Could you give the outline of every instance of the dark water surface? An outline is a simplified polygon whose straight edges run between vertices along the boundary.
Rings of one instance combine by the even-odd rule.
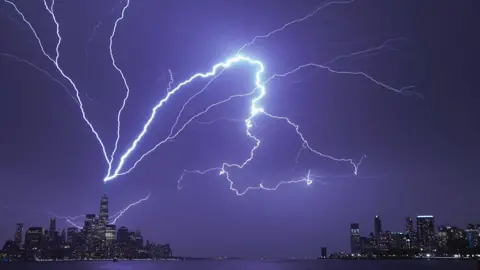
[[[424,260],[394,261],[347,261],[327,260],[319,261],[315,260],[309,261],[264,261],[232,260],[230,261],[121,261],[116,263],[107,261],[103,262],[69,262],[27,263],[0,263],[0,269],[30,270],[92,270],[96,269],[115,270],[212,270],[248,270],[252,269],[271,270],[365,270],[369,269],[374,270],[419,270],[423,269],[440,270],[477,270],[477,264],[473,261],[444,261],[436,260],[428,261]]]

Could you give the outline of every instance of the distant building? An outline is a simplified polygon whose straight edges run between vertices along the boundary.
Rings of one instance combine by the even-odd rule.
[[[388,232],[388,248],[391,249],[401,250],[404,249],[408,249],[408,247],[407,234],[403,232]]]
[[[108,224],[109,215],[108,206],[108,199],[107,195],[104,194],[101,199],[100,204],[100,211],[98,221],[97,235],[98,239],[102,242],[104,242],[106,237],[106,227]]]
[[[138,247],[142,247],[143,245],[143,238],[140,230],[136,230],[135,233],[135,245]]]
[[[63,244],[66,242],[66,233],[65,229],[62,229],[62,231],[60,237],[60,243]]]
[[[448,233],[449,227],[445,226],[440,226],[438,230],[437,238],[438,248],[441,250],[447,250],[448,246]]]
[[[71,227],[67,228],[67,238],[66,243],[72,247],[75,247],[77,243],[78,233],[78,228],[74,227]]]
[[[468,244],[468,248],[479,248],[480,246],[480,226],[479,224],[475,225],[473,224],[469,224],[467,225],[466,234],[466,239]]]
[[[435,236],[434,217],[431,215],[421,215],[417,216],[417,235],[418,241],[420,248],[424,250],[425,251],[432,251],[435,245]]]
[[[381,237],[380,233],[382,232],[382,225],[381,220],[379,215],[376,215],[374,219],[374,233],[376,241],[376,246],[379,247],[380,245],[381,239],[380,241]]]
[[[123,244],[127,244],[129,241],[129,232],[127,227],[123,226],[119,228],[117,232],[117,243]]]
[[[85,221],[83,229],[83,237],[86,242],[88,249],[92,249],[94,245],[96,228],[97,224],[96,219],[96,215],[94,214],[87,214],[85,218]]]
[[[106,226],[106,242],[107,246],[111,246],[115,243],[116,237],[116,225],[110,224]]]
[[[30,250],[35,249],[39,249],[41,245],[41,243],[43,239],[44,233],[44,229],[41,227],[31,227],[26,231],[25,236],[25,248]]]
[[[407,217],[405,221],[405,232],[409,234],[414,232],[413,219],[411,217]]]
[[[413,249],[417,246],[415,245],[417,241],[416,238],[416,234],[413,223],[413,219],[411,217],[407,217],[405,221],[405,225],[406,243],[406,249]]]
[[[22,242],[23,228],[23,223],[18,223],[16,224],[15,237],[15,243],[18,245],[16,246],[21,246]]]
[[[56,238],[56,220],[55,218],[51,218],[50,220],[49,235],[49,240],[50,240],[54,241]]]
[[[360,239],[360,233],[359,224],[357,223],[352,223],[350,226],[350,235],[351,249],[351,253],[353,254],[357,254],[361,252]]]
[[[327,258],[327,248],[326,247],[322,247],[321,250],[321,258]]]

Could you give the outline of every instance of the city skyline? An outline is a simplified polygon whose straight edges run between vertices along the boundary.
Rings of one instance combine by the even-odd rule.
[[[153,242],[145,241],[140,229],[129,231],[128,227],[122,226],[117,229],[116,225],[109,221],[108,197],[105,193],[101,198],[99,210],[98,214],[88,214],[84,215],[84,225],[65,228],[60,231],[57,229],[55,217],[50,218],[50,223],[47,230],[42,226],[29,227],[24,231],[23,223],[17,223],[15,229],[14,238],[5,241],[2,250],[2,257],[13,260],[33,260],[58,259],[101,259],[162,258],[172,258],[172,251],[169,244],[154,244]]]
[[[399,231],[393,231],[390,229],[382,228],[382,221],[380,216],[376,215],[373,220],[373,225],[374,231],[369,233],[361,230],[361,226],[357,223],[350,223],[350,253],[353,257],[358,256],[370,256],[374,254],[414,256],[414,255],[426,258],[433,257],[465,257],[469,256],[480,257],[480,223],[470,223],[465,226],[455,226],[458,224],[443,224],[439,225],[435,223],[435,217],[432,215],[418,215],[414,218],[410,217],[404,217],[404,229]]]
[[[375,234],[373,216],[381,216],[381,230],[402,231],[400,217],[430,214],[435,217],[435,225],[479,223],[475,207],[471,207],[478,189],[478,114],[475,67],[476,43],[471,41],[478,2],[466,0],[462,5],[446,2],[409,0],[393,2],[340,0],[316,11],[325,1],[308,0],[293,6],[287,2],[257,1],[240,1],[229,4],[214,0],[200,3],[193,0],[180,4],[176,1],[126,1],[54,2],[47,0],[28,4],[21,1],[0,1],[0,30],[4,39],[0,44],[0,179],[5,194],[0,199],[0,215],[7,217],[0,222],[0,243],[12,237],[17,223],[50,227],[49,211],[64,217],[99,212],[98,200],[104,193],[110,197],[108,217],[151,192],[147,201],[129,209],[118,222],[129,228],[142,228],[142,233],[159,242],[174,244],[175,252],[186,256],[297,257],[317,257],[322,246],[328,247],[329,252],[350,250],[350,223],[359,223],[361,237],[364,229]],[[148,130],[132,152],[128,152],[151,116],[152,109],[180,84],[199,72],[209,72],[216,63],[224,63],[253,40],[241,53],[251,61],[240,61],[225,70],[209,85],[209,79],[196,79],[185,85],[160,107]],[[194,115],[231,96],[247,94],[261,83],[267,88],[255,107],[251,96],[236,98],[217,106],[188,124],[178,136],[169,136],[178,119],[174,133]],[[86,116],[104,143],[108,160],[78,107],[81,99]],[[130,87],[129,97],[122,112],[120,131],[117,117],[127,93],[124,78]],[[256,141],[251,136],[262,142],[246,166],[237,166],[249,158]],[[78,88],[78,98],[71,83],[60,73],[57,64]],[[135,166],[129,173],[109,179],[119,166],[121,173]],[[68,225],[57,217],[54,225],[57,229]],[[343,75],[308,63],[326,65]],[[259,81],[254,81],[262,65],[264,69]],[[303,65],[308,65],[288,75],[280,76]],[[36,29],[38,40],[24,19]],[[128,155],[122,168],[119,164],[123,155]],[[363,74],[392,88],[377,84]],[[165,140],[154,152],[148,151]]]

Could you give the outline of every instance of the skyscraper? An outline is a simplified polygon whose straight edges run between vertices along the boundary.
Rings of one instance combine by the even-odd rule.
[[[66,239],[67,244],[72,245],[70,246],[75,246],[76,242],[77,242],[78,232],[78,228],[74,227],[70,227],[68,228],[67,229],[67,241]]]
[[[420,247],[426,250],[426,251],[430,251],[433,249],[434,245],[435,234],[434,223],[434,217],[430,215],[420,215],[416,217],[417,221],[417,234],[418,240]]]
[[[480,242],[480,227],[477,223],[477,225],[472,224],[468,224],[467,226],[466,233],[466,237],[469,249],[470,248],[476,248],[480,246],[479,244]]]
[[[96,215],[94,214],[87,214],[85,218],[85,223],[83,229],[84,236],[86,241],[91,245],[93,244],[93,239],[94,233],[96,230],[96,224],[95,219],[96,221]]]
[[[405,221],[405,232],[410,234],[410,233],[414,231],[413,224],[413,219],[411,217],[407,217]]]
[[[135,242],[138,247],[142,247],[143,245],[143,238],[140,230],[136,230],[135,233]]]
[[[350,226],[350,232],[351,248],[351,252],[352,254],[356,254],[360,253],[361,249],[360,240],[360,233],[359,224],[357,223],[352,223]]]
[[[405,221],[405,232],[407,247],[405,248],[410,249],[415,248],[416,240],[416,234],[414,229],[413,220],[411,217],[407,217]]]
[[[100,205],[99,224],[99,225],[103,225],[105,227],[108,223],[109,216],[108,207],[108,198],[106,194],[104,194],[101,199]]]
[[[117,241],[118,243],[127,244],[129,241],[129,233],[128,228],[127,228],[123,226],[119,228],[117,232]]]
[[[43,237],[44,231],[42,227],[31,227],[26,231],[25,238],[25,247],[27,250],[31,250],[36,248],[40,248],[40,245]]]
[[[15,238],[15,242],[19,247],[22,243],[23,226],[23,223],[18,223],[16,225]]]
[[[321,250],[321,258],[327,258],[327,248],[326,247],[322,247]]]
[[[56,220],[55,218],[51,218],[50,220],[50,224],[49,235],[50,240],[55,240],[56,236]]]
[[[116,225],[110,224],[106,226],[106,245],[108,246],[112,246],[114,243],[116,239]]]
[[[100,240],[100,245],[104,245],[105,243],[106,235],[106,231],[108,223],[108,217],[109,219],[108,212],[108,198],[106,194],[105,194],[101,197],[100,206],[100,210],[96,232],[96,237],[99,242]]]
[[[380,240],[381,236],[380,234],[382,231],[381,220],[379,216],[380,215],[376,215],[374,221],[374,229],[375,239],[377,247],[380,245]]]

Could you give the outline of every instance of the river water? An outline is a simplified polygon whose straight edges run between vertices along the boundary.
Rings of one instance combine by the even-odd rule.
[[[478,270],[476,261],[442,260],[415,260],[393,261],[355,261],[323,260],[281,261],[259,261],[237,260],[226,260],[224,261],[121,261],[117,262],[103,261],[71,262],[52,262],[38,263],[34,262],[28,263],[20,262],[0,263],[0,269],[10,270],[114,270],[217,270],[319,270],[424,270]]]

